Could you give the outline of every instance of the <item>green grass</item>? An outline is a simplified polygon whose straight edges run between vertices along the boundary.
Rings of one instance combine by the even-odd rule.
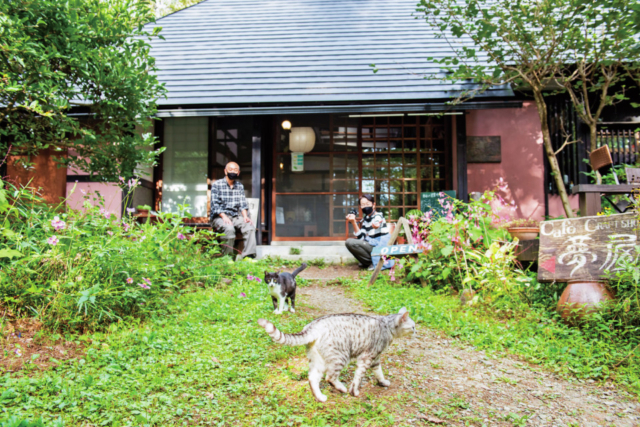
[[[6,373],[0,378],[0,421],[2,427],[13,425],[7,418],[36,420],[41,417],[45,426],[59,419],[60,425],[155,426],[180,425],[304,425],[313,426],[336,425],[393,425],[394,421],[388,410],[373,400],[329,393],[331,404],[323,405],[314,402],[306,382],[306,364],[302,373],[294,374],[285,366],[288,359],[305,357],[303,347],[285,347],[273,343],[256,321],[260,317],[268,318],[285,331],[299,331],[309,319],[298,315],[275,316],[264,284],[246,280],[239,274],[232,284],[222,289],[203,289],[181,296],[172,302],[165,315],[153,317],[141,325],[114,323],[107,332],[85,335],[91,342],[85,357],[44,372],[34,371],[31,375]],[[260,263],[246,263],[254,274],[259,274],[266,267]]]
[[[407,307],[415,321],[431,328],[436,329],[470,344],[480,350],[509,353],[517,355],[530,362],[542,365],[559,374],[594,380],[612,379],[636,394],[640,393],[640,363],[637,356],[628,358],[616,369],[614,365],[629,355],[639,342],[632,340],[617,339],[612,331],[607,339],[606,331],[588,330],[569,327],[558,321],[557,317],[549,313],[532,310],[517,318],[501,319],[494,313],[482,308],[462,308],[457,297],[439,294],[428,288],[411,288],[394,286],[384,279],[379,279],[374,286],[368,287],[364,281],[351,284],[354,294],[379,313],[395,312],[403,306]]]

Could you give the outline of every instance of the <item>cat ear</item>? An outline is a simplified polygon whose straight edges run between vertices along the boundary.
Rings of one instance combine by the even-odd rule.
[[[405,311],[400,319],[400,323],[404,323],[405,322],[409,319],[409,313]]]
[[[403,314],[407,312],[407,311],[406,307],[402,307],[399,312],[398,314]]]

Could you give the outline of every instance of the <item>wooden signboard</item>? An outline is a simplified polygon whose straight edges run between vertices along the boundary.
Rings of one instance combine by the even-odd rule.
[[[427,192],[421,193],[421,210],[424,214],[430,211],[434,211],[432,214],[438,213],[438,217],[444,215],[444,208],[440,205],[441,193],[445,193],[446,197],[456,198],[456,190],[446,190],[448,191],[436,192]]]
[[[606,271],[614,272],[622,269],[622,262],[626,260],[632,260],[638,257],[635,247],[639,244],[637,214],[631,213],[607,216],[597,216],[547,221],[542,222],[540,228],[540,245],[538,263],[538,281],[557,281],[562,282],[572,279],[598,279],[606,277]]]
[[[467,136],[467,163],[501,163],[501,140],[500,136]]]
[[[424,249],[422,246],[415,244],[406,244],[402,245],[382,246],[377,246],[373,248],[371,255],[374,256],[400,256],[405,255],[422,253]]]

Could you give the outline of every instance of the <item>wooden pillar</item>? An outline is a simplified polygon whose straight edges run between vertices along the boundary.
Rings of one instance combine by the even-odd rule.
[[[464,202],[468,202],[469,193],[468,188],[467,154],[466,116],[466,114],[455,116],[456,147],[457,161],[457,172],[458,198]]]

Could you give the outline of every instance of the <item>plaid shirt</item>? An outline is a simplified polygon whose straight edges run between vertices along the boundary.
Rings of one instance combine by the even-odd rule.
[[[211,222],[216,217],[223,213],[230,217],[234,217],[240,215],[243,210],[248,210],[248,205],[246,199],[243,185],[237,180],[234,183],[233,189],[230,187],[225,177],[214,182],[211,189],[211,205],[210,216]]]

